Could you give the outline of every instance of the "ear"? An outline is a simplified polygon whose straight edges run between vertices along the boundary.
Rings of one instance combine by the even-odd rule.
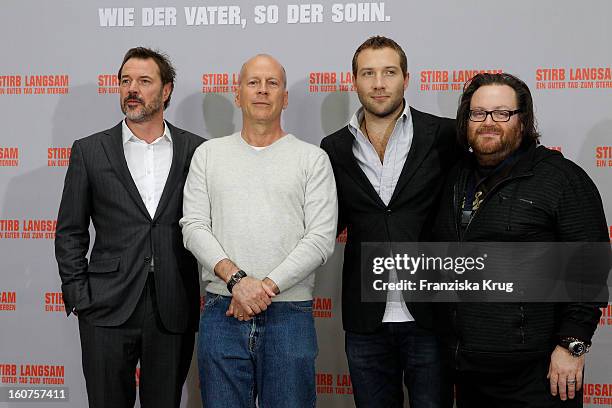
[[[164,85],[162,91],[163,102],[165,103],[168,99],[173,89],[173,85],[172,83],[168,83]]]
[[[410,75],[407,71],[406,74],[404,78],[403,85],[404,90],[406,90],[409,84],[409,79]]]
[[[236,107],[241,108],[240,95],[240,88],[239,85],[236,89],[234,97],[234,102],[236,106]]]
[[[288,105],[288,91],[286,90],[284,91],[283,100],[283,109],[286,109]]]

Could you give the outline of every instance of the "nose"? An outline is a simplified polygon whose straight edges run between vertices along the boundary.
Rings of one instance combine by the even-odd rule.
[[[268,94],[268,92],[267,87],[265,83],[262,83],[259,87],[257,91],[258,94]]]
[[[268,86],[269,85],[266,80],[260,80],[262,81],[258,81],[257,92],[257,94],[261,94],[265,95],[269,93]]]
[[[134,81],[130,81],[129,85],[128,90],[130,94],[133,93],[138,93],[138,81],[132,80]]]
[[[377,73],[375,77],[375,80],[374,85],[375,89],[384,89],[385,87],[384,79],[382,73]]]

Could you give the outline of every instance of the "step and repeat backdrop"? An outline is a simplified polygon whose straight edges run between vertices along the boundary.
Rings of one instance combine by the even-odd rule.
[[[345,125],[359,105],[351,80],[351,59],[356,47],[370,35],[381,34],[395,39],[408,54],[410,82],[405,98],[415,108],[454,118],[462,84],[477,72],[510,72],[524,79],[533,92],[543,145],[556,149],[582,166],[596,183],[602,195],[608,221],[612,225],[612,25],[612,2],[607,0],[578,2],[566,0],[515,1],[487,0],[389,0],[373,2],[250,0],[167,0],[155,2],[136,0],[3,0],[2,5],[0,81],[0,263],[0,387],[24,385],[67,388],[70,400],[52,406],[87,407],[76,317],[66,318],[52,246],[60,195],[73,141],[121,121],[116,73],[126,49],[141,45],[166,51],[178,70],[176,87],[166,116],[172,123],[207,138],[223,137],[240,129],[240,113],[232,101],[241,62],[257,53],[268,53],[280,59],[288,74],[289,104],[283,120],[286,130],[315,145],[325,136]],[[318,407],[353,407],[351,382],[345,359],[340,310],[340,289],[343,241],[340,236],[334,256],[318,271],[314,313],[317,325],[320,352],[317,364]],[[587,360],[584,400],[587,407],[612,406],[612,306],[606,307]],[[195,361],[184,389],[182,407],[201,407]],[[0,406],[25,406],[0,402]]]

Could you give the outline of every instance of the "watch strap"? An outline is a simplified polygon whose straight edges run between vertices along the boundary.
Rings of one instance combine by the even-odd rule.
[[[247,276],[247,274],[242,270],[238,270],[238,271],[231,275],[231,276],[227,283],[227,288],[230,293],[232,293],[233,287],[243,278]]]

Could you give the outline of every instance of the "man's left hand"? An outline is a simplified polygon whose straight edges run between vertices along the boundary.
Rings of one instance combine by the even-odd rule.
[[[568,350],[560,346],[556,346],[552,354],[547,377],[550,382],[550,389],[553,396],[559,395],[561,400],[573,399],[582,386],[583,375],[583,371],[585,360],[585,356],[575,357],[570,354]]]
[[[226,312],[226,316],[229,317],[233,317],[240,321],[247,321],[251,319],[253,315],[250,315],[243,309],[240,306],[234,299],[233,296],[229,307],[227,311]]]

